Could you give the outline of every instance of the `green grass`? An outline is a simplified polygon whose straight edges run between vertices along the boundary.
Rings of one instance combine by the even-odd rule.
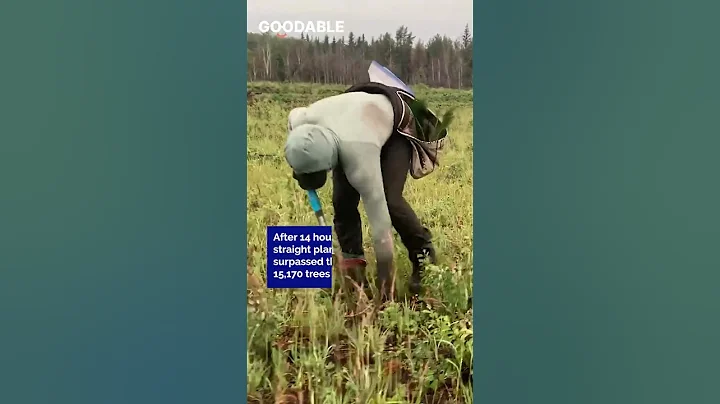
[[[360,292],[337,282],[333,290],[266,290],[265,235],[267,225],[313,225],[317,223],[303,192],[295,182],[282,155],[289,109],[344,91],[345,87],[302,84],[248,83],[249,89],[258,94],[248,109],[248,380],[248,403],[472,403],[472,310],[467,303],[472,294],[472,91],[417,88],[418,96],[427,100],[429,107],[440,114],[450,107],[457,108],[446,148],[441,155],[441,166],[428,177],[418,180],[408,179],[404,195],[423,222],[433,233],[440,264],[426,270],[425,286],[427,290],[422,302],[408,302],[407,297],[407,279],[411,270],[406,251],[397,236],[395,240],[398,293],[395,302],[379,305]],[[328,220],[332,219],[331,186],[329,182],[319,193]],[[374,272],[372,251],[366,217],[363,212],[363,228],[370,275]]]

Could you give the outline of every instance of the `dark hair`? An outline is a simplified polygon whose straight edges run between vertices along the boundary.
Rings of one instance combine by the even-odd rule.
[[[293,172],[293,176],[297,181],[300,187],[305,190],[315,190],[320,188],[325,185],[327,178],[327,171],[320,171],[311,173],[304,174],[300,174]]]

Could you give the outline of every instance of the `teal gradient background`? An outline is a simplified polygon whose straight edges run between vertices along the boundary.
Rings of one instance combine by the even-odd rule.
[[[720,403],[720,272],[720,189],[717,182],[720,171],[720,69],[718,3],[707,1],[498,1],[475,2],[475,221],[475,392],[478,403],[603,403]]]
[[[245,4],[225,1],[127,1],[108,4],[93,2],[4,2],[0,7],[0,363],[0,403],[232,403],[245,401],[245,236]],[[720,193],[718,189],[720,101],[717,7],[712,1],[513,2],[495,0],[476,3],[475,139],[475,348],[475,391],[478,403],[716,403],[720,401],[719,295]]]
[[[127,1],[113,2],[4,2],[0,9],[0,100],[0,352],[0,402],[9,404],[42,403],[240,403],[245,401],[246,207],[245,124],[245,3],[224,1]]]

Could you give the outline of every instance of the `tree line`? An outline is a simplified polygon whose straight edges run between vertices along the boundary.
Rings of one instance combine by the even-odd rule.
[[[301,38],[279,37],[268,33],[264,34],[248,33],[248,81],[303,82],[350,85],[367,80],[367,70],[372,60],[386,66],[408,85],[423,84],[433,87],[458,88],[472,88],[472,56],[473,39],[467,24],[458,40],[438,34],[426,42],[417,39],[404,25],[397,29],[394,36],[389,33],[368,40],[365,35],[357,35],[351,32],[345,37],[312,37],[301,34]]]

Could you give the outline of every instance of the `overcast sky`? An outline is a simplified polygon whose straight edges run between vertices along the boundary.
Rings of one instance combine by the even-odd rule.
[[[426,40],[439,33],[454,38],[460,37],[465,25],[469,24],[471,32],[473,27],[472,12],[472,0],[388,0],[248,0],[247,28],[249,32],[260,32],[258,26],[261,21],[344,21],[345,36],[351,31],[357,34],[365,34],[366,38],[376,37],[387,32],[393,34],[400,25],[405,25],[419,39]]]

